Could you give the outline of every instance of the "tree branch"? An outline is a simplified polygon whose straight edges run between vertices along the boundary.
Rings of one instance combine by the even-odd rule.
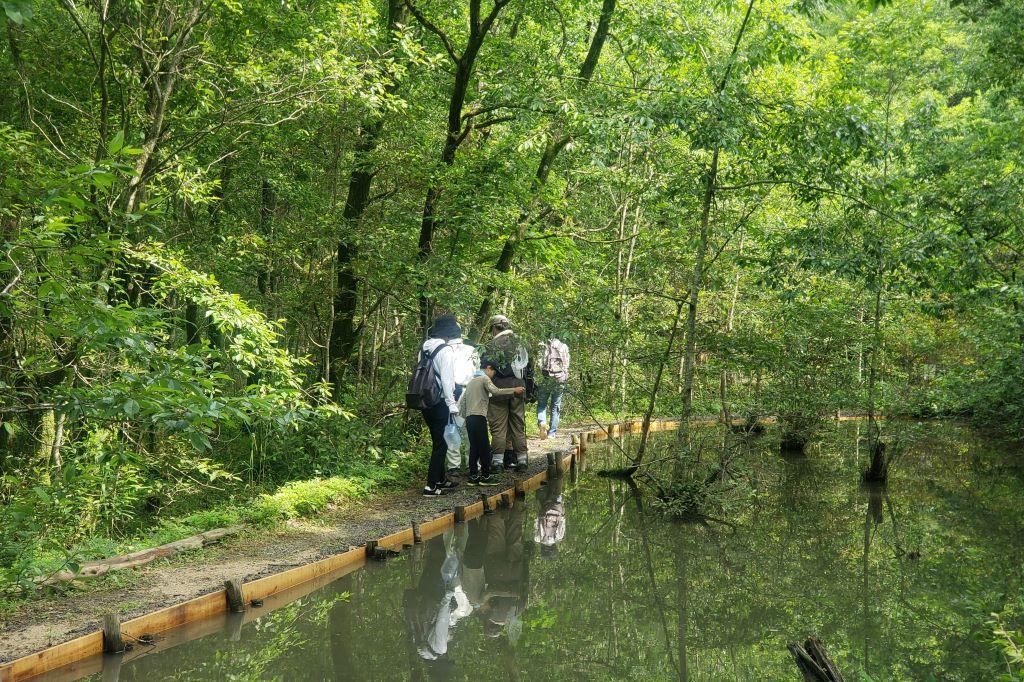
[[[456,63],[461,62],[461,57],[456,53],[452,43],[448,36],[436,25],[432,22],[409,0],[405,0],[406,6],[422,26],[439,37],[451,59]]]

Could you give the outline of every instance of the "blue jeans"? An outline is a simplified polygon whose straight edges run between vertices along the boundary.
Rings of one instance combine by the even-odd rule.
[[[549,432],[557,431],[559,422],[565,383],[548,380],[543,380],[538,384],[537,395],[538,402],[537,411],[537,417],[538,423],[546,422],[549,426]],[[547,419],[548,407],[550,403],[550,420]]]

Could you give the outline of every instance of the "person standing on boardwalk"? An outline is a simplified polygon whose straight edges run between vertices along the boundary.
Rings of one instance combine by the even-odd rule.
[[[525,469],[528,459],[528,452],[525,427],[525,401],[531,399],[534,387],[533,366],[526,346],[513,331],[508,318],[503,315],[495,315],[490,320],[489,325],[492,338],[485,345],[483,356],[494,363],[496,370],[493,382],[497,388],[524,387],[525,396],[496,397],[490,400],[487,416],[487,421],[491,436],[492,470],[498,472],[504,465]],[[505,454],[511,449],[514,458],[506,462]]]
[[[455,396],[457,355],[450,342],[457,340],[461,342],[462,331],[454,315],[440,315],[429,330],[430,337],[422,345],[421,360],[429,357],[434,378],[440,391],[440,398],[436,403],[425,405],[422,414],[430,433],[432,449],[429,462],[427,484],[423,490],[423,496],[444,495],[457,485],[446,477],[445,460],[449,448],[444,436],[445,428],[459,416],[458,403]]]
[[[496,362],[489,358],[483,358],[481,369],[468,384],[459,402],[460,414],[465,418],[470,444],[468,485],[488,486],[498,484],[491,476],[491,450],[488,432],[487,416],[491,397],[502,397],[521,396],[525,391],[525,387],[497,388],[492,381],[496,373]]]
[[[480,357],[476,346],[461,338],[449,340],[448,344],[455,354],[454,379],[455,383],[454,396],[457,402],[480,367]],[[450,480],[455,476],[460,474],[463,460],[462,448],[466,449],[468,461],[468,451],[469,437],[465,422],[466,412],[460,409],[460,415],[454,418],[462,436],[462,446],[455,448],[449,446],[446,457],[447,476]]]
[[[570,355],[568,346],[554,335],[548,340],[540,343],[539,362],[542,377],[538,383],[537,400],[538,398],[537,413],[538,429],[541,439],[556,435],[558,429],[564,389],[569,376]],[[548,421],[548,411],[550,407],[550,421]]]

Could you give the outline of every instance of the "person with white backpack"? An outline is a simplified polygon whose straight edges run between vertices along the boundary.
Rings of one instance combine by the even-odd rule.
[[[454,397],[458,401],[468,385],[480,368],[480,357],[476,346],[462,338],[449,340],[448,344],[454,352],[455,363],[454,370]],[[466,414],[463,410],[455,419],[461,434],[461,443],[459,447],[449,446],[446,457],[447,474],[449,479],[461,473],[463,461],[463,448],[466,452],[466,458],[468,462],[469,444],[470,440],[465,421]]]
[[[538,383],[537,408],[538,431],[542,439],[556,435],[558,429],[564,389],[569,377],[570,354],[568,346],[554,335],[549,340],[542,342],[538,353],[542,377]],[[550,421],[548,421],[548,412],[550,408]]]

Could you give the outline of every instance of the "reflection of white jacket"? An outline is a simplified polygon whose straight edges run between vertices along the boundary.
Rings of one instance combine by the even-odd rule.
[[[441,601],[437,605],[437,613],[426,634],[424,645],[419,647],[418,652],[421,657],[427,660],[434,660],[444,655],[447,651],[449,639],[449,632],[451,625],[451,600],[454,594],[450,591],[446,591]]]
[[[454,396],[458,358],[453,344],[458,345],[462,345],[462,340],[458,339],[458,344],[454,340],[448,343],[449,348],[441,349],[432,360],[436,374],[439,380],[443,398],[452,413],[458,413],[458,406]],[[425,341],[421,350],[427,355],[446,342],[442,339],[432,338]]]

